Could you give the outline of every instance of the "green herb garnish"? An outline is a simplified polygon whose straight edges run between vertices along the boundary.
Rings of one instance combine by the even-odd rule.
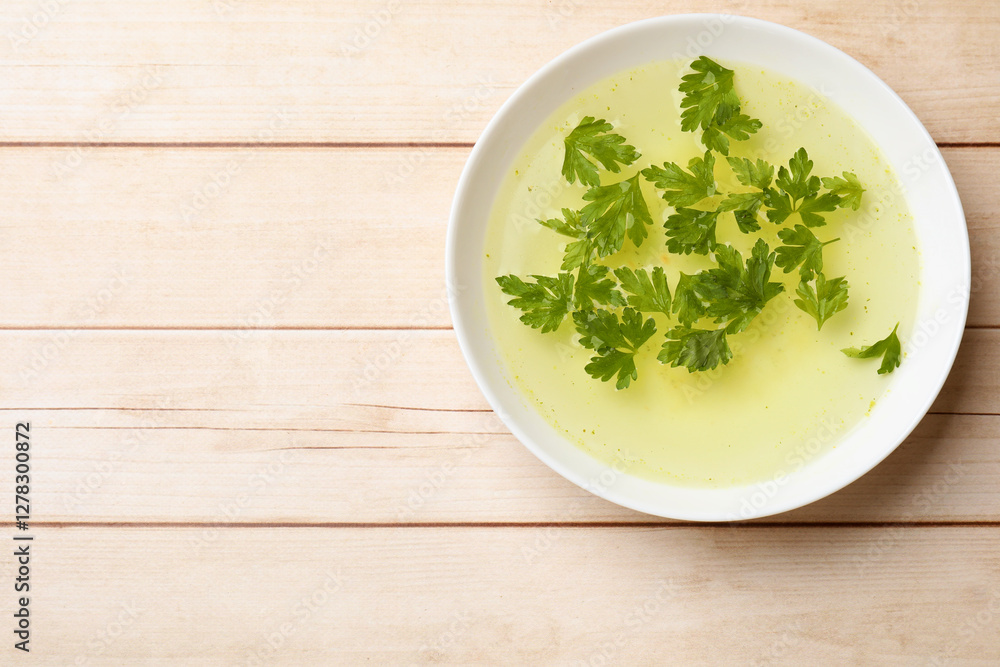
[[[614,313],[606,310],[578,311],[574,314],[574,320],[581,337],[580,341],[583,346],[594,350],[596,354],[585,368],[586,372],[593,377],[606,381],[617,375],[616,389],[627,388],[637,376],[634,358],[640,347],[648,341],[656,331],[655,322],[650,318],[643,321],[641,314],[632,308],[624,308],[620,321]]]
[[[607,170],[613,173],[620,173],[620,165],[630,165],[641,156],[633,146],[627,145],[623,136],[612,133],[613,126],[603,119],[596,120],[588,115],[580,123],[564,140],[565,154],[562,170],[563,175],[571,185],[577,178],[583,185],[594,186],[600,185],[599,173],[595,165],[585,155],[589,155],[595,159]]]
[[[626,267],[621,267],[614,272],[621,284],[621,288],[629,294],[627,301],[629,306],[639,311],[651,313],[658,312],[670,317],[671,301],[671,295],[663,267],[653,267],[651,278],[645,269],[632,270]]]
[[[635,245],[639,246],[648,234],[645,226],[653,224],[640,188],[638,174],[631,178],[611,185],[592,187],[582,198],[590,203],[581,210],[581,221],[587,232],[587,236],[592,239],[599,256],[604,257],[621,250],[626,233]]]
[[[841,197],[839,205],[844,208],[849,207],[856,212],[860,207],[862,195],[865,190],[861,185],[857,176],[852,173],[844,171],[842,177],[823,178],[822,181],[823,186],[834,194]]]
[[[776,249],[777,256],[776,263],[786,274],[798,267],[803,280],[809,281],[815,273],[821,273],[823,269],[823,263],[822,250],[824,246],[840,240],[839,238],[824,242],[819,241],[810,229],[802,225],[795,225],[794,229],[787,228],[780,230],[777,234],[784,244]]]
[[[706,315],[715,318],[716,323],[727,322],[727,332],[733,334],[743,331],[769,301],[783,291],[784,287],[781,283],[769,282],[771,271],[777,257],[762,239],[758,239],[751,256],[744,265],[741,254],[730,246],[720,246],[716,253],[719,267],[703,273],[703,284],[711,284],[712,288],[703,294],[707,302]]]
[[[579,213],[568,209],[562,209],[563,219],[556,218],[545,220],[537,220],[540,224],[562,235],[577,239],[566,246],[564,253],[564,258],[560,270],[568,271],[590,262],[594,249],[592,240],[588,238],[586,230],[581,225]]]
[[[667,236],[667,248],[669,252],[677,254],[697,254],[706,255],[716,248],[716,227],[719,211],[705,211],[687,208],[677,208],[675,213],[668,217],[664,224]]]
[[[626,305],[626,300],[617,289],[617,283],[606,276],[610,270],[604,265],[584,265],[579,270],[574,293],[574,302],[577,309],[589,309],[595,304],[619,307]]]
[[[733,141],[743,141],[762,128],[761,122],[742,113],[733,71],[701,56],[682,79],[681,130],[699,133],[706,153],[689,161],[686,168],[670,161],[644,167],[602,186],[599,167],[615,175],[642,157],[609,122],[588,115],[566,136],[562,173],[568,183],[588,186],[578,210],[562,209],[562,217],[538,220],[540,224],[567,239],[559,274],[551,276],[532,275],[528,281],[512,275],[496,278],[501,290],[512,298],[507,303],[522,311],[521,322],[544,333],[556,331],[570,315],[582,346],[593,352],[584,370],[593,377],[626,389],[638,376],[635,358],[657,332],[657,320],[667,322],[657,358],[662,364],[702,373],[727,364],[734,358],[729,338],[743,333],[772,300],[785,292],[784,284],[770,280],[775,266],[787,274],[798,269],[800,279],[793,304],[816,320],[817,329],[850,304],[847,277],[827,278],[824,274],[824,248],[840,239],[823,240],[813,231],[828,224],[828,215],[838,209],[859,210],[865,190],[855,174],[845,171],[834,177],[818,176],[805,148],[799,148],[786,164],[776,168],[765,160],[728,155]],[[644,197],[643,180],[673,209],[664,220],[666,251],[676,255],[703,255],[710,266],[692,275],[680,272],[672,292],[664,266],[634,267],[605,264],[629,240],[638,248],[647,238],[653,221]],[[781,244],[773,249],[758,235],[747,260],[730,244],[717,242],[717,228],[734,223],[741,234],[757,235],[767,223],[775,224]],[[843,349],[846,355],[859,358],[884,357],[879,373],[889,373],[900,364],[900,343],[895,328],[889,337],[868,347]],[[722,182],[739,184],[734,191],[719,191],[716,168],[732,171]]]
[[[674,295],[672,310],[681,324],[688,327],[705,315],[706,309],[698,290],[701,279],[699,274],[692,276],[680,272]]]
[[[543,334],[556,330],[573,307],[573,292],[574,278],[572,274],[562,273],[555,277],[534,275],[535,283],[526,283],[513,274],[496,278],[503,293],[516,297],[507,304],[524,311],[519,320],[533,328],[539,328]]]
[[[794,300],[796,306],[814,318],[817,323],[817,329],[821,330],[824,323],[836,313],[846,308],[848,304],[848,284],[844,277],[835,278],[827,280],[822,273],[818,273],[812,282],[802,278],[795,293],[801,298]]]
[[[841,197],[831,192],[820,194],[821,180],[818,176],[810,176],[813,164],[804,148],[800,148],[789,161],[789,168],[780,167],[774,183],[777,189],[767,189],[765,200],[770,209],[766,214],[770,221],[777,224],[783,223],[792,213],[798,212],[803,223],[809,227],[825,226],[826,221],[819,213],[835,211],[841,201]]]
[[[665,162],[662,167],[652,166],[641,171],[644,178],[654,184],[658,189],[663,190],[662,197],[670,205],[676,207],[686,207],[695,204],[708,197],[715,195],[717,191],[714,174],[715,157],[707,150],[704,157],[690,159],[687,172],[675,163]]]
[[[869,346],[863,346],[859,348],[847,348],[840,350],[849,357],[863,359],[882,357],[882,362],[877,374],[885,374],[893,372],[901,363],[901,344],[897,336],[898,322],[891,333],[885,338]]]
[[[658,360],[665,364],[669,363],[673,367],[684,366],[691,372],[713,370],[720,364],[727,364],[733,356],[728,343],[726,329],[708,330],[683,327],[676,327],[667,333],[667,339],[658,355]]]
[[[685,95],[680,105],[683,110],[681,116],[681,127],[683,131],[702,130],[702,142],[706,147],[725,156],[729,154],[729,138],[743,141],[762,127],[760,121],[740,113],[740,100],[734,89],[734,71],[724,67],[706,57],[702,56],[689,65],[694,72],[683,76],[679,90]]]
[[[719,211],[733,211],[739,230],[746,234],[761,230],[758,220],[758,212],[764,203],[768,190],[773,178],[774,170],[773,166],[760,159],[753,162],[746,158],[729,157],[727,160],[739,182],[743,185],[755,188],[755,191],[743,193],[731,193],[719,206]]]

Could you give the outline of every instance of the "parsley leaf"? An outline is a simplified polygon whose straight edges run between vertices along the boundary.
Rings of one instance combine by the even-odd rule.
[[[563,219],[556,218],[545,220],[539,219],[538,222],[542,225],[562,235],[574,238],[581,238],[585,236],[585,232],[580,223],[579,213],[566,208],[562,208]]]
[[[655,321],[651,318],[643,320],[641,314],[632,308],[625,308],[622,313],[621,323],[613,312],[605,310],[592,310],[576,311],[573,316],[577,330],[581,335],[581,344],[597,353],[585,368],[586,372],[593,377],[606,381],[617,375],[616,388],[620,390],[628,387],[631,381],[638,377],[633,357],[639,349],[656,331]]]
[[[678,281],[674,296],[672,310],[677,316],[682,325],[688,327],[705,314],[705,307],[697,292],[700,274],[692,276],[681,272]]]
[[[593,303],[615,307],[622,307],[626,305],[625,297],[616,288],[616,282],[606,277],[609,270],[607,266],[590,264],[581,266],[576,283],[574,298],[577,309],[588,309],[593,307]]]
[[[758,192],[738,193],[733,193],[720,203],[718,211],[733,211],[739,230],[744,233],[759,231],[761,227],[757,219],[757,213],[765,201],[767,191],[772,181],[774,170],[773,166],[760,159],[753,162],[746,158],[729,157],[727,160],[739,182],[744,185],[757,188]]]
[[[637,310],[650,313],[657,312],[670,316],[671,296],[666,277],[662,267],[657,266],[652,269],[652,279],[645,269],[639,269],[633,272],[629,267],[621,267],[614,272],[621,284],[622,289],[629,294],[628,299],[628,305]]]
[[[559,269],[567,271],[589,264],[594,251],[593,242],[589,239],[586,238],[567,244],[564,253],[564,259]]]
[[[734,89],[734,72],[702,55],[690,65],[694,72],[683,76],[679,91],[685,94],[680,105],[682,109],[681,130],[692,132],[700,127],[703,132],[702,141],[707,148],[728,156],[729,148],[729,137],[739,140],[745,139],[761,127],[760,121],[739,113],[740,101]]]
[[[714,123],[724,123],[739,109],[740,101],[734,90],[734,72],[702,55],[689,65],[694,72],[683,76],[679,89],[685,95],[680,104],[682,109],[681,122],[681,130],[690,132],[700,127],[705,129]]]
[[[841,197],[839,205],[843,208],[849,207],[853,210],[857,211],[861,204],[862,195],[865,191],[856,175],[850,172],[844,171],[843,178],[839,177],[825,178],[822,179],[823,186],[832,193]]]
[[[594,248],[593,241],[587,237],[586,231],[581,225],[579,213],[566,208],[562,208],[563,219],[556,218],[545,220],[539,219],[538,222],[544,226],[563,235],[578,239],[566,245],[564,252],[564,259],[560,267],[561,271],[569,271],[590,263]]]
[[[785,245],[776,248],[777,257],[775,262],[777,266],[783,268],[785,273],[789,273],[799,266],[802,280],[811,280],[815,273],[821,273],[823,269],[823,261],[822,250],[824,246],[839,240],[839,238],[824,242],[820,242],[809,228],[802,225],[795,225],[794,229],[788,228],[783,229],[778,232],[779,237]]]
[[[801,310],[814,317],[820,330],[825,322],[836,313],[846,308],[848,304],[848,284],[844,277],[835,278],[827,280],[822,273],[817,273],[814,280],[815,286],[804,279],[801,280],[796,293],[800,298],[794,301],[795,305]]]
[[[751,192],[749,193],[733,193],[720,203],[718,211],[733,211],[739,230],[747,234],[762,229],[757,221],[757,213],[763,203],[765,195],[763,192]]]
[[[614,312],[603,309],[587,309],[574,312],[573,317],[576,329],[581,337],[579,341],[583,347],[594,350],[598,350],[602,348],[626,344],[622,338],[618,319]]]
[[[716,256],[719,266],[699,274],[699,279],[695,284],[695,292],[708,303],[705,313],[717,322],[728,321],[727,329],[728,333],[738,333],[744,330],[769,301],[783,291],[784,287],[781,283],[769,282],[776,255],[763,239],[759,239],[752,250],[752,254],[745,264],[739,251],[727,244],[716,248]]]
[[[601,184],[596,166],[584,154],[588,154],[599,162],[604,168],[613,173],[619,173],[620,165],[630,165],[641,156],[633,146],[624,144],[625,138],[620,135],[611,133],[614,127],[603,119],[596,120],[588,115],[564,138],[565,155],[561,173],[571,185],[578,177],[582,184],[595,187]]]
[[[767,213],[768,218],[772,223],[781,224],[794,212],[799,212],[802,222],[809,227],[816,227],[826,225],[825,219],[818,213],[834,211],[841,202],[841,196],[830,192],[819,195],[821,179],[811,175],[813,164],[804,148],[800,148],[790,160],[788,170],[783,166],[779,168],[777,177],[774,182],[781,192],[770,188],[766,189],[765,203],[771,209]]]
[[[746,158],[729,157],[727,160],[739,182],[744,185],[764,190],[770,186],[774,172],[774,167],[768,163],[761,159],[757,159],[755,163]]]
[[[702,141],[706,148],[719,152],[724,156],[728,156],[730,147],[729,137],[740,141],[748,139],[750,135],[755,133],[763,126],[760,120],[751,118],[745,114],[737,114],[730,117],[726,122],[716,125],[711,125],[703,130]]]
[[[764,202],[768,209],[766,213],[768,220],[776,224],[782,224],[795,210],[792,201],[788,195],[777,191],[769,187],[764,194]]]
[[[775,180],[775,184],[791,197],[794,202],[807,196],[817,193],[820,187],[820,177],[810,175],[814,163],[809,159],[805,148],[800,147],[790,160],[788,170],[783,166],[779,167],[778,176]]]
[[[819,196],[811,195],[805,198],[799,205],[797,209],[804,224],[810,227],[815,227],[824,226],[826,222],[823,216],[819,215],[820,212],[830,212],[836,210],[842,200],[839,196],[831,193],[825,193]]]
[[[581,222],[593,242],[599,256],[604,257],[621,249],[626,232],[635,245],[639,246],[647,235],[646,225],[651,225],[652,221],[639,185],[639,174],[631,178],[611,185],[593,187],[582,197],[591,203],[585,206],[581,212]]]
[[[538,328],[544,333],[556,330],[573,307],[573,294],[574,276],[568,273],[560,273],[557,277],[533,276],[535,283],[526,283],[514,275],[497,277],[496,280],[503,292],[514,297],[507,304],[524,311],[519,320],[533,328]]]
[[[714,172],[715,158],[711,152],[707,151],[703,157],[692,158],[688,164],[689,173],[675,163],[665,161],[662,168],[654,165],[641,171],[644,178],[654,184],[656,188],[663,190],[662,197],[670,205],[676,207],[687,207],[717,193]]]
[[[706,255],[716,247],[716,225],[719,211],[704,211],[686,208],[677,208],[675,213],[669,216],[664,224],[667,237],[667,248],[669,252],[679,254],[688,254],[692,253]]]
[[[732,352],[728,344],[726,329],[711,330],[676,327],[670,330],[657,358],[664,364],[670,363],[671,367],[685,366],[691,372],[712,370],[720,364],[726,365],[732,358]]]
[[[882,363],[877,374],[885,374],[890,373],[900,366],[902,357],[901,346],[897,333],[899,322],[888,336],[870,346],[863,346],[859,349],[854,347],[842,349],[843,353],[849,357],[864,359],[882,356]]]

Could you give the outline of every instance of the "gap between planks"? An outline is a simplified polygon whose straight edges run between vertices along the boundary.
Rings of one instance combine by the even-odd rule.
[[[61,331],[65,330],[82,331],[146,332],[189,331],[224,332],[236,331],[269,332],[300,331],[349,331],[354,332],[377,331],[453,331],[453,326],[447,325],[429,326],[379,325],[337,326],[303,325],[283,325],[267,327],[214,326],[210,325],[156,326],[133,326],[66,325],[43,324],[31,326],[15,325],[0,325],[0,332]],[[1000,324],[974,324],[965,326],[965,330],[1000,330]]]
[[[0,149],[7,148],[21,149],[26,148],[108,148],[116,149],[129,148],[227,149],[252,148],[297,149],[365,149],[432,148],[472,148],[476,142],[395,141],[375,142],[345,141],[306,141],[266,142],[212,141],[118,141],[91,142],[85,141],[0,141]],[[935,142],[939,148],[1000,148],[1000,142]]]
[[[53,411],[89,411],[96,410],[130,412],[227,412],[242,411],[237,408],[198,408],[184,407],[180,408],[162,407],[150,408],[136,407],[103,406],[59,407],[47,406],[31,407],[6,407],[0,406],[0,412]],[[490,408],[433,408],[410,406],[399,406],[353,403],[345,403],[341,405],[366,408],[393,410],[431,412],[462,413],[490,413],[494,411]],[[1000,416],[1000,413],[982,412],[966,412],[961,414],[967,416]],[[928,410],[927,415],[949,415],[957,413]]]
[[[15,325],[0,325],[0,331],[57,331],[64,330],[87,331],[136,331],[145,332],[174,331],[197,331],[218,332],[241,331],[266,332],[283,331],[450,331],[454,328],[449,325],[429,325],[417,326],[395,325],[324,326],[316,325],[281,325],[269,327],[221,326],[207,325],[183,325],[171,326],[165,325],[147,326],[65,325],[44,324],[31,326]],[[1000,328],[1000,325],[983,325],[982,328]]]
[[[671,529],[682,528],[703,528],[719,530],[740,529],[801,528],[882,528],[889,527],[938,528],[1000,528],[1000,521],[993,520],[977,521],[965,520],[893,521],[815,521],[801,521],[693,522],[665,519],[659,520],[637,521],[574,521],[510,522],[497,521],[469,522],[292,522],[273,521],[267,522],[131,521],[31,521],[31,527],[60,528],[138,528],[159,529],[182,528],[223,528],[246,529],[277,528],[352,529],[373,529],[494,528],[501,529],[518,528],[527,529],[550,528],[572,529],[639,528]],[[2,523],[1,528],[14,528],[14,523]]]
[[[237,141],[112,141],[95,142],[80,141],[0,141],[0,148],[110,148],[114,149],[129,148],[233,149],[248,148],[301,149],[351,149],[446,148],[472,148],[475,142],[395,141],[380,142],[330,141],[245,142]],[[990,146],[989,143],[971,145],[978,146]]]

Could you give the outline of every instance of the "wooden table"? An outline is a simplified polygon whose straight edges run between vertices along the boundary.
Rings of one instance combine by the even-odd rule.
[[[0,12],[0,172],[2,247],[0,310],[1,405],[8,434],[0,483],[5,501],[0,664],[106,665],[657,664],[1000,664],[1000,148],[1000,4],[988,0],[676,1],[671,3],[511,0],[505,2],[260,0],[5,0]],[[469,375],[450,327],[442,272],[446,219],[457,178],[478,132],[519,83],[564,49],[605,29],[650,15],[720,10],[770,19],[811,33],[863,61],[903,96],[937,139],[961,191],[973,244],[974,290],[966,339],[948,385],[916,433],[876,470],[830,499],[750,525],[702,526],[655,519],[603,501],[568,483],[540,463],[498,423]],[[14,650],[14,536],[31,534],[30,656]],[[13,526],[15,423],[31,422],[31,520],[27,533]]]

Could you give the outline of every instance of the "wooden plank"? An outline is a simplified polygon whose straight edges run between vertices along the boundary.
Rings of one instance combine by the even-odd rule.
[[[0,33],[7,35],[1,60],[0,95],[6,100],[3,131],[8,140],[167,141],[473,141],[507,96],[534,71],[567,48],[608,28],[661,13],[640,0],[601,5],[572,0],[541,4],[536,1],[443,3],[435,0],[265,3],[240,0],[179,0],[166,7],[123,0],[77,3],[63,1],[7,0],[0,11]],[[677,0],[669,11],[742,13],[799,28],[838,47],[865,63],[898,91],[924,121],[938,142],[1000,141],[995,110],[1000,102],[1000,76],[989,48],[1000,26],[1000,6],[975,0],[926,0],[910,3],[887,0],[823,0],[804,9],[793,1]],[[276,113],[288,113],[288,123],[273,128]]]
[[[238,423],[259,409],[268,409],[267,416],[283,419],[329,420],[332,409],[344,404],[369,404],[400,408],[456,411],[489,409],[464,363],[451,331],[178,331],[156,332],[104,331],[41,331],[0,333],[0,385],[5,409],[83,408],[229,410],[240,412]],[[1000,415],[1000,330],[971,328],[966,334],[954,368],[932,412]],[[379,423],[394,416],[376,415]]]
[[[444,284],[443,245],[451,198],[468,149],[388,149],[90,149],[76,169],[57,177],[54,167],[74,151],[70,148],[0,150],[0,198],[3,202],[4,261],[0,267],[0,326],[15,327],[427,327],[449,327]],[[969,324],[1000,325],[1000,292],[991,288],[1000,276],[1000,224],[994,212],[1000,209],[1000,148],[948,148],[944,154],[960,188],[973,242],[975,282]]]
[[[1000,658],[996,624],[1000,621],[1000,531],[965,527],[896,529],[891,527],[797,528],[433,528],[429,529],[117,528],[89,527],[36,529],[31,574],[32,655],[48,664],[463,664],[772,664],[995,664]],[[14,596],[6,595],[0,604],[9,620]]]
[[[571,485],[535,459],[500,424],[473,383],[450,331],[255,332],[242,341],[229,332],[91,332],[83,332],[59,345],[58,332],[6,332],[0,335],[0,356],[7,360],[0,381],[8,423],[30,420],[38,435],[36,516],[49,521],[373,522],[538,521],[647,521],[651,518],[609,504]],[[1000,476],[1000,415],[930,415],[903,447],[868,476],[832,498],[781,517],[778,521],[998,521],[1000,513],[996,490]],[[953,375],[934,409],[938,412],[1000,413],[1000,330],[969,330]],[[43,359],[51,351],[47,364],[20,376],[20,360]],[[0,485],[10,481],[11,467],[0,469]]]
[[[175,521],[232,524],[275,522],[301,524],[332,523],[577,522],[647,522],[659,519],[622,508],[580,489],[548,469],[508,433],[376,431],[362,423],[353,431],[314,430],[295,424],[274,424],[271,428],[198,426],[200,415],[171,417],[190,426],[140,426],[162,416],[154,412],[132,415],[138,425],[81,428],[61,425],[87,416],[79,412],[20,411],[3,413],[14,419],[30,419],[40,448],[35,457],[38,474],[33,496],[35,516],[44,521],[99,521],[116,522]],[[766,522],[869,522],[1000,521],[1000,504],[996,492],[1000,477],[1000,458],[995,447],[1000,435],[1000,416],[930,415],[897,452],[862,479],[835,495],[800,510],[769,518]],[[487,412],[461,420],[448,413],[431,413],[432,428],[457,430],[478,421],[488,428],[495,419]],[[102,421],[120,423],[133,421],[116,415]]]
[[[7,207],[3,219],[6,246],[0,276],[7,287],[0,296],[0,320],[15,326],[146,326],[249,328],[285,326],[379,327],[448,326],[443,260],[445,231],[452,191],[468,151],[413,149],[379,150],[171,150],[158,149],[92,150],[77,169],[60,178],[51,170],[73,148],[0,150],[0,188]]]
[[[985,330],[967,329],[952,371],[932,410],[939,412],[985,413],[996,414],[1000,411],[1000,356],[1000,331],[995,329]]]

